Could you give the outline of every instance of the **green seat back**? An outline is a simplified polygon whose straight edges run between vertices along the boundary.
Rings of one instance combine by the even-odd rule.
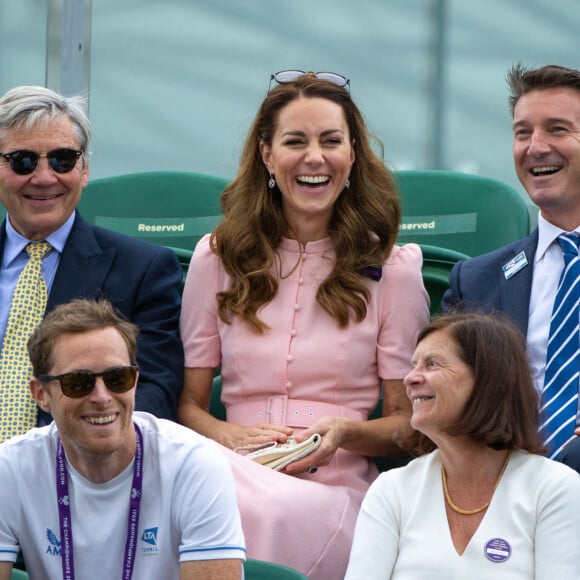
[[[29,577],[26,571],[20,569],[14,568],[12,570],[11,580],[28,580]]]
[[[182,248],[166,246],[169,249],[173,251],[176,255],[182,268],[183,276],[182,282],[180,290],[182,293],[184,286],[186,277],[189,266],[190,261],[194,251]]]
[[[225,407],[221,401],[221,396],[222,384],[221,375],[217,372],[213,380],[211,395],[210,399],[209,410],[210,414],[219,420],[226,421],[226,411]]]
[[[158,244],[192,250],[203,235],[213,230],[221,220],[220,195],[228,184],[229,180],[216,176],[189,172],[160,171],[121,175],[92,180],[84,190],[78,206],[83,217],[93,224]]]
[[[423,255],[422,275],[424,284],[430,298],[430,315],[439,314],[442,296],[449,286],[449,274],[453,266],[457,261],[470,258],[467,255],[456,251],[426,244],[420,244]]]
[[[307,580],[307,577],[298,571],[288,567],[264,561],[252,559],[247,559],[244,563],[244,570],[245,580]]]
[[[451,249],[473,257],[493,250],[527,235],[530,230],[530,218],[527,204],[519,193],[506,184],[486,177],[449,171],[427,170],[395,171],[402,203],[402,221],[397,242],[414,242]]]

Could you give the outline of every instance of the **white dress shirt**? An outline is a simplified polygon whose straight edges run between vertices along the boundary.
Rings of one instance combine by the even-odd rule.
[[[531,291],[526,349],[531,368],[535,386],[541,394],[543,388],[546,360],[547,346],[551,316],[559,279],[564,265],[563,254],[557,241],[558,236],[567,232],[546,221],[540,212],[538,216],[538,228],[539,232],[537,249],[534,258],[534,267]],[[580,234],[580,227],[575,231]]]

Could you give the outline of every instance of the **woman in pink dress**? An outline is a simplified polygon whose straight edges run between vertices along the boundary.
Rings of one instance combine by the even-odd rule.
[[[192,259],[184,291],[181,330],[185,351],[185,384],[179,407],[180,422],[221,443],[234,472],[249,557],[272,561],[298,569],[313,580],[336,580],[344,576],[356,518],[363,495],[378,474],[372,456],[403,455],[411,410],[401,378],[408,372],[417,334],[428,319],[428,297],[421,278],[422,257],[418,245],[395,246],[400,212],[393,176],[372,150],[363,117],[351,98],[347,79],[337,74],[284,71],[271,77],[277,83],[265,98],[247,137],[238,175],[222,195],[223,221],[214,232],[200,241]],[[285,442],[291,435],[300,442],[316,432],[323,437],[319,449],[277,472],[233,452],[238,448],[270,441]],[[227,421],[220,421],[208,413],[213,375],[219,367],[222,378],[222,400],[227,410]],[[379,399],[382,384],[384,389],[383,418],[367,420]]]

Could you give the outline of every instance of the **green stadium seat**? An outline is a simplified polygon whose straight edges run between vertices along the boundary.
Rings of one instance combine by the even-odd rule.
[[[244,563],[244,572],[245,580],[307,580],[307,577],[298,571],[288,567],[260,560],[252,559],[248,558]]]
[[[218,176],[190,172],[158,171],[120,175],[92,180],[83,192],[78,207],[83,217],[93,224],[161,245],[193,250],[198,240],[205,234],[213,230],[221,220],[220,195],[230,181]]]
[[[167,246],[165,246],[169,249],[173,251],[176,255],[182,268],[183,278],[180,290],[182,293],[184,286],[186,277],[189,266],[190,261],[194,251],[182,248]]]
[[[518,192],[502,182],[486,177],[449,171],[431,170],[394,171],[402,202],[402,219],[398,239],[400,243],[413,242],[447,248],[473,257],[493,250],[527,235],[530,231],[530,215],[527,204]]]
[[[221,400],[222,381],[219,372],[216,372],[213,381],[210,400],[209,407],[209,411],[211,415],[220,420],[226,421],[226,409]]]
[[[470,258],[467,255],[457,251],[426,244],[420,244],[423,255],[423,262],[422,271],[423,281],[430,298],[430,310],[431,316],[440,312],[440,306],[443,295],[449,286],[449,274],[454,264],[458,261]]]

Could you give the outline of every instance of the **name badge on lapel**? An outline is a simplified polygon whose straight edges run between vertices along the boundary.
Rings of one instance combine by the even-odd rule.
[[[505,279],[508,280],[515,275],[515,274],[528,265],[527,258],[524,251],[522,251],[501,267],[504,273]]]

